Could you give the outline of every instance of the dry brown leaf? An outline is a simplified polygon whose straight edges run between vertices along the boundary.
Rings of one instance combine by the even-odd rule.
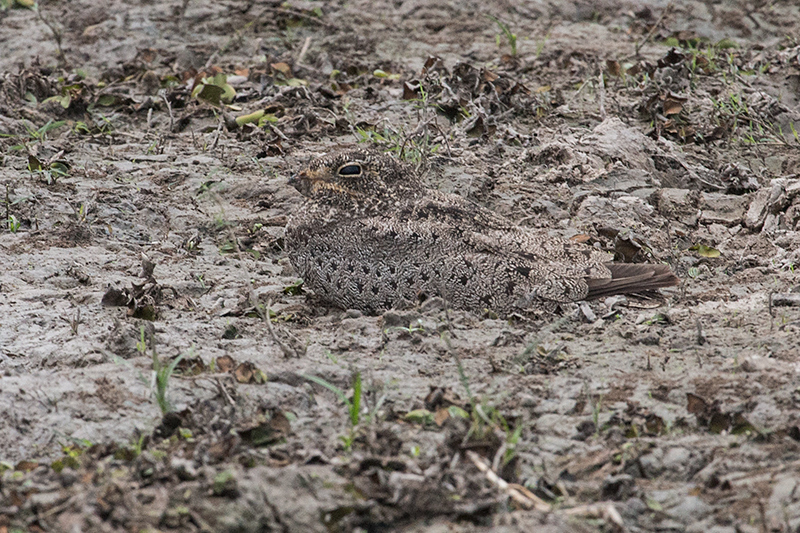
[[[290,66],[284,62],[280,62],[276,63],[269,64],[273,69],[281,73],[288,78],[294,77],[292,75]]]
[[[244,362],[237,366],[234,372],[235,379],[240,383],[266,383],[266,374],[255,366],[252,362]]]
[[[699,396],[692,393],[687,393],[687,410],[690,414],[694,414],[701,413],[705,410],[708,404],[704,399]]]
[[[697,67],[705,71],[709,69],[710,65],[710,63],[706,57],[697,55],[694,59],[696,67]]]
[[[415,85],[411,84],[415,82],[403,82],[403,91],[402,100],[413,100],[419,98],[419,84],[417,81]]]
[[[236,365],[236,361],[230,356],[226,355],[218,358],[217,361],[217,367],[219,371],[225,373],[229,372],[234,369]]]
[[[250,383],[254,378],[255,366],[250,362],[245,362],[238,365],[235,370],[234,375],[235,379],[240,383]]]
[[[140,50],[138,54],[137,53],[137,58],[141,60],[146,63],[152,63],[156,59],[157,55],[157,50],[150,48],[145,48],[147,49]]]
[[[207,367],[199,356],[196,356],[192,358],[182,358],[177,365],[176,369],[180,371],[181,374],[186,375],[191,375],[193,376],[198,375],[206,371]]]
[[[39,464],[38,462],[34,461],[22,460],[15,465],[15,470],[28,472],[38,468]]]
[[[483,80],[487,82],[492,82],[496,81],[499,77],[500,76],[493,72],[488,70],[484,70],[482,74],[483,74]]]
[[[664,114],[668,116],[677,114],[681,112],[682,108],[682,103],[678,101],[671,98],[667,98],[663,104],[663,108]]]

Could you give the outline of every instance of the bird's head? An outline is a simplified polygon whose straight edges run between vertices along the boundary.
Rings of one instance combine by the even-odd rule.
[[[379,199],[390,193],[392,188],[405,174],[403,166],[390,156],[373,150],[361,148],[350,148],[331,152],[311,161],[307,167],[290,179],[289,183],[307,198],[319,200],[326,199],[344,201],[358,201],[363,198]]]

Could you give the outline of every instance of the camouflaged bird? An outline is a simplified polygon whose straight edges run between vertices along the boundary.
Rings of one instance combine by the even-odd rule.
[[[489,310],[503,316],[532,309],[553,310],[560,304],[618,294],[643,292],[680,283],[667,265],[611,263],[609,255],[596,249],[519,226],[462,197],[425,188],[412,170],[389,156],[367,149],[342,149],[316,159],[290,181],[307,199],[287,223],[285,244],[291,262],[308,287],[324,300],[338,307],[374,313],[388,309],[405,300],[413,302],[439,295],[452,307],[478,312]]]

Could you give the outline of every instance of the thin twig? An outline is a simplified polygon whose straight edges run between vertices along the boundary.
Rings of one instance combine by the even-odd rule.
[[[174,125],[174,118],[173,113],[170,102],[169,101],[166,95],[166,92],[161,92],[161,96],[165,103],[167,107],[169,113],[170,121],[169,132],[175,132],[173,131]]]
[[[695,317],[697,334],[696,339],[698,345],[702,345],[705,344],[706,340],[704,333],[703,334],[702,324],[699,318]]]
[[[34,10],[39,18],[48,28],[52,33],[56,42],[57,46],[59,59],[64,67],[68,64],[62,46],[62,41],[63,37],[60,31],[57,30],[51,21],[47,20],[42,13],[40,4],[34,4],[35,6]]]
[[[567,107],[569,107],[572,103],[581,93],[586,86],[588,84],[592,82],[592,78],[588,78],[587,80],[583,82],[574,95],[572,95],[567,103]]]
[[[80,494],[76,494],[65,501],[41,513],[38,513],[30,517],[26,520],[26,524],[30,525],[37,521],[41,521],[46,518],[59,513],[63,511],[76,503],[80,497]]]
[[[470,460],[480,471],[484,473],[488,481],[495,485],[498,489],[506,493],[510,498],[523,507],[527,509],[535,509],[542,512],[550,512],[553,506],[526,490],[527,494],[521,491],[515,486],[510,485],[496,474],[481,458],[477,453],[467,450],[466,455]]]
[[[472,451],[466,451],[467,456],[479,470],[485,474],[486,478],[500,490],[504,492],[514,501],[526,509],[535,509],[542,512],[549,512],[554,511],[551,505],[534,494],[526,488],[517,484],[510,484],[498,476],[478,454]],[[613,524],[615,530],[624,531],[624,524],[620,515],[612,503],[606,502],[601,502],[596,504],[584,505],[568,509],[557,510],[556,512],[570,516],[593,517],[601,518]]]
[[[442,138],[445,144],[448,156],[448,158],[452,158],[452,154],[450,144],[446,134],[444,133],[438,124],[434,123],[433,122],[433,127],[438,131]]]
[[[274,342],[276,343],[287,358],[297,358],[298,356],[295,350],[287,345],[279,339],[273,327],[270,316],[271,307],[272,301],[268,300],[266,305],[263,319],[265,320],[269,332]]]
[[[599,105],[599,111],[601,120],[605,120],[607,117],[605,107],[605,100],[606,92],[605,94],[604,76],[603,69],[598,67],[600,72],[598,76],[598,86],[597,90]]]
[[[642,41],[637,43],[635,47],[635,57],[638,57],[641,47],[649,41],[655,31],[672,8],[673,6],[673,2],[670,2],[666,7],[659,18]]]
[[[612,523],[617,531],[624,531],[624,524],[620,515],[612,503],[605,502],[595,504],[585,505],[563,510],[563,513],[569,516],[576,516],[596,518],[601,518]]]
[[[269,126],[272,132],[284,141],[289,141],[289,139],[276,127],[270,123]]]
[[[220,115],[218,126],[215,132],[215,135],[214,140],[210,148],[211,151],[215,150],[216,147],[218,143],[222,130],[224,124],[224,120]]]
[[[9,192],[10,187],[8,183],[6,183],[6,202],[5,200],[6,208],[6,223],[10,229],[11,226],[11,196]],[[772,314],[772,298],[770,295],[770,314]]]
[[[219,378],[214,379],[216,385],[218,389],[221,393],[228,401],[231,405],[231,406],[235,407],[236,403],[221,382]]]
[[[303,60],[309,49],[312,37],[308,36],[305,41],[296,60],[296,64],[301,65],[303,64]]]
[[[502,443],[495,454],[492,464],[492,469],[495,471],[499,471],[501,466],[501,462],[504,457],[506,452],[508,448],[508,443],[505,438],[502,438]],[[506,437],[503,433],[501,437]],[[496,434],[501,432],[494,431]]]
[[[775,291],[771,290],[768,295],[768,311],[770,318],[770,331],[772,332],[774,329],[774,317],[773,300],[774,292]]]

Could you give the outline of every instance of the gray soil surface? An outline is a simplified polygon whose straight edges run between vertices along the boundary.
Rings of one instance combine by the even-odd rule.
[[[30,9],[24,1],[4,0],[0,20],[0,412],[0,531],[639,531],[788,532],[800,529],[800,203],[800,7],[794,2],[624,2],[437,2],[422,0],[330,2],[52,2]],[[315,155],[352,142],[390,151],[424,172],[428,186],[461,194],[518,222],[613,252],[619,260],[669,263],[684,283],[656,298],[615,298],[507,320],[450,310],[437,300],[375,316],[325,307],[301,286],[282,248],[285,221],[303,199],[286,181]],[[168,384],[161,407],[157,384]]]

